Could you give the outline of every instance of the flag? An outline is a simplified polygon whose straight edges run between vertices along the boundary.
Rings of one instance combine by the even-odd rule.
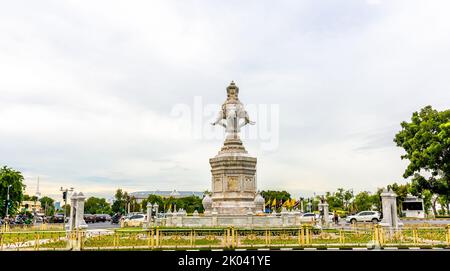
[[[283,206],[283,201],[284,200],[280,199],[279,206]]]
[[[296,203],[295,199],[292,198],[290,202],[290,208],[293,208],[295,205],[295,201]]]
[[[283,207],[289,207],[290,201],[289,199],[283,203],[282,206]]]
[[[270,205],[271,201],[270,199],[265,203],[265,207],[266,206]]]
[[[300,203],[300,200],[296,201],[294,204],[294,208],[298,207]]]
[[[272,207],[276,206],[276,199],[274,198],[272,203]]]

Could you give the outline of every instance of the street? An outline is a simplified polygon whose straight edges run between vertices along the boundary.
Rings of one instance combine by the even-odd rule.
[[[121,226],[118,224],[111,224],[111,222],[99,222],[95,223],[87,223],[88,227],[87,229],[89,230],[102,229],[107,229],[118,228]]]

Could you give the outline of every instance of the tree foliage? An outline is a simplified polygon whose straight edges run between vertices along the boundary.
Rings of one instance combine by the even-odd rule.
[[[111,214],[111,208],[110,204],[103,198],[91,197],[86,200],[84,207],[84,212],[90,214]]]
[[[111,212],[124,214],[126,211],[125,206],[126,208],[126,196],[122,190],[123,189],[118,189],[115,194],[114,201],[111,207],[112,210],[113,211]]]
[[[367,191],[363,191],[363,192],[358,193],[355,197],[353,201],[353,211],[355,212],[359,212],[369,210],[371,210],[375,208],[378,208],[378,206],[381,206],[381,199],[379,194],[378,193],[374,194],[371,194],[371,193]]]
[[[396,134],[394,141],[397,145],[405,150],[406,154],[401,156],[402,159],[408,159],[409,163],[403,175],[406,178],[413,176],[413,182],[419,193],[425,189],[429,190],[433,193],[441,195],[450,195],[450,110],[440,111],[435,110],[430,106],[426,106],[418,112],[414,112],[410,122],[401,122],[402,130]]]
[[[40,199],[41,207],[42,209],[43,207],[46,216],[50,216],[54,215],[55,211],[54,205],[54,201],[52,198],[45,196]]]
[[[23,199],[23,201],[36,201],[38,200],[37,196],[30,196],[26,194],[24,194]]]
[[[25,186],[23,182],[24,178],[20,172],[6,166],[0,168],[0,217],[4,217],[6,212],[6,203],[8,188],[9,185],[11,185],[9,192],[9,197],[10,201],[8,209],[8,214],[11,215],[17,213],[19,209],[20,204],[23,200],[23,193]]]
[[[261,195],[266,201],[266,202],[270,200],[273,201],[275,198],[277,202],[283,201],[282,202],[288,201],[286,200],[291,199],[291,197],[290,193],[287,192],[283,190],[284,191],[280,191],[266,190],[268,191],[263,191],[262,190]]]

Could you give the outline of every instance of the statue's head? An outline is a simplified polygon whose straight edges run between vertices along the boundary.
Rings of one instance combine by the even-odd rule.
[[[227,99],[237,99],[238,97],[239,89],[235,84],[233,80],[227,88]]]

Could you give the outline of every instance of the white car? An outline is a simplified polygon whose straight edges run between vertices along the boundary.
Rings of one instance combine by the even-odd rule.
[[[354,215],[350,215],[346,217],[346,221],[347,223],[351,223],[353,224],[359,222],[370,222],[377,223],[381,221],[381,213],[377,211],[363,211]]]
[[[144,214],[134,214],[124,219],[124,226],[132,226],[130,227],[136,226],[140,226],[144,223],[146,222],[147,218],[148,217]]]
[[[301,215],[300,220],[300,221],[305,222],[315,222],[313,221],[317,220],[317,215],[313,213],[305,213]]]

